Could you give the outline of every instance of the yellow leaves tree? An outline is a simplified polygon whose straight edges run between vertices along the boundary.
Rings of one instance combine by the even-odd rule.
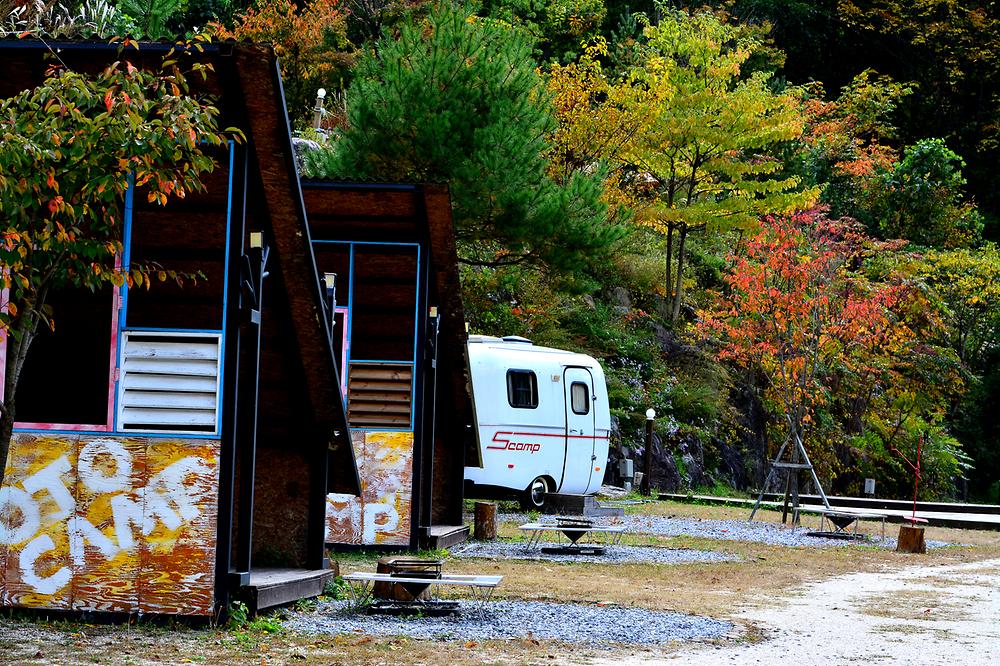
[[[645,26],[640,65],[618,76],[607,76],[598,61],[608,53],[604,42],[594,43],[575,64],[553,70],[550,82],[561,126],[555,140],[560,149],[555,162],[566,167],[605,162],[611,171],[612,196],[635,209],[638,222],[666,235],[666,292],[673,296],[672,321],[678,320],[683,296],[683,273],[687,236],[701,230],[720,232],[754,227],[762,214],[785,214],[812,205],[819,192],[814,188],[804,188],[797,176],[784,173],[778,149],[802,135],[803,124],[795,91],[775,93],[765,73],[746,74],[742,69],[760,43],[754,36],[726,23],[710,12],[694,13],[665,9],[659,24]]]

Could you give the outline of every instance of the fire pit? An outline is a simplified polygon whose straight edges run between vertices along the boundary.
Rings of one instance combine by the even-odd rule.
[[[373,614],[391,614],[395,615],[416,614],[427,616],[438,616],[457,613],[460,607],[458,602],[441,600],[431,594],[432,588],[439,588],[444,585],[463,586],[469,589],[482,615],[494,589],[502,580],[502,576],[480,576],[457,574],[447,574],[442,571],[442,561],[413,558],[390,558],[379,563],[379,573],[354,572],[343,576],[344,580],[352,583],[350,590],[355,605]]]
[[[588,519],[560,517],[550,522],[529,523],[518,527],[529,535],[526,544],[526,550],[539,546],[540,552],[550,554],[603,555],[607,546],[619,542],[625,528],[615,525],[599,525]],[[570,544],[540,546],[541,535],[547,531],[561,533],[569,540]],[[585,535],[596,534],[604,534],[607,544],[578,543]]]

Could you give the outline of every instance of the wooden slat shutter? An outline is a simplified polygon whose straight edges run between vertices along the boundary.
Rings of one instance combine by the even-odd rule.
[[[148,333],[128,332],[124,335],[119,394],[119,428],[123,431],[213,433],[218,430],[220,351],[220,336],[171,333]]]
[[[409,365],[360,362],[350,364],[348,391],[348,418],[350,426],[356,428],[376,428],[381,427],[397,429],[411,427],[413,368]]]

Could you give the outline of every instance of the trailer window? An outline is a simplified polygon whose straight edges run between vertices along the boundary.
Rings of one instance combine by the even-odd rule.
[[[590,402],[589,397],[589,390],[587,384],[579,382],[574,382],[571,386],[571,407],[574,413],[580,415],[585,415],[589,413]]]
[[[513,407],[535,409],[538,405],[538,394],[536,377],[534,372],[526,370],[507,370],[507,388],[509,404]]]

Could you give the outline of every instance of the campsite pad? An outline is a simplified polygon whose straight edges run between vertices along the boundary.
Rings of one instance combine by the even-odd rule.
[[[660,547],[616,545],[605,549],[603,554],[592,554],[560,550],[552,552],[544,550],[526,550],[523,542],[496,541],[488,542],[471,541],[451,548],[450,553],[453,557],[466,558],[515,559],[572,563],[598,563],[613,564],[636,563],[665,564],[680,564],[698,562],[713,562],[738,561],[738,556],[722,552],[688,549],[676,549]],[[542,542],[543,547],[561,545]]]
[[[463,601],[459,615],[440,617],[399,617],[366,615],[351,610],[348,601],[320,602],[315,610],[292,613],[283,625],[289,630],[325,634],[365,634],[377,636],[406,636],[425,639],[467,640],[518,639],[531,636],[538,639],[591,644],[611,643],[660,644],[675,641],[719,638],[731,632],[733,624],[699,616],[611,605],[505,601],[489,602],[483,616],[479,614],[471,602]]]
[[[808,536],[806,529],[802,528],[794,530],[780,524],[761,521],[704,519],[641,515],[627,515],[616,520],[615,524],[625,526],[627,534],[647,534],[666,537],[690,536],[721,540],[765,543],[769,545],[823,547],[845,546],[845,541],[841,539]],[[530,518],[526,514],[506,513],[498,516],[498,520],[520,524]],[[890,549],[896,549],[896,540],[893,536],[884,539],[872,538],[867,543]],[[927,541],[928,548],[946,547],[953,544],[941,541]]]

